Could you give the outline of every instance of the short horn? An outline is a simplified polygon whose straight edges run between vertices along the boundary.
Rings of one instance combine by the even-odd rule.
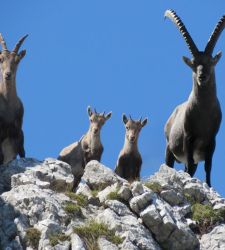
[[[185,26],[180,18],[176,13],[174,10],[166,10],[165,14],[164,15],[165,19],[167,16],[171,21],[175,23],[175,24],[178,28],[184,39],[190,51],[194,58],[199,52],[198,49],[190,35]]]
[[[130,114],[129,116],[130,120],[133,121],[132,117],[131,116]]]
[[[212,55],[214,49],[218,39],[219,39],[220,36],[225,27],[225,15],[223,15],[221,19],[219,21],[214,29],[214,30],[211,35],[205,48],[205,53]]]
[[[95,114],[97,114],[97,112],[95,108],[94,109]]]
[[[5,49],[7,51],[8,50],[6,44],[6,43],[1,33],[0,34],[0,42],[4,51]]]
[[[139,120],[140,123],[142,120],[142,115]]]
[[[12,52],[13,53],[17,54],[21,46],[24,41],[28,36],[29,35],[26,35],[20,39],[14,48]]]

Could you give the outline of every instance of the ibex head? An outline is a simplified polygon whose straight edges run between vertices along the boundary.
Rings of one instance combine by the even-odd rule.
[[[19,52],[19,50],[22,44],[28,35],[25,36],[20,39],[12,51],[10,52],[7,48],[6,41],[5,43],[4,39],[0,33],[0,42],[2,47],[2,51],[0,51],[0,66],[1,72],[3,79],[3,81],[9,81],[14,78],[15,78],[18,65],[21,59],[25,56],[26,52],[26,50],[23,50]]]
[[[98,113],[94,108],[94,111],[93,112],[90,106],[88,106],[87,111],[89,116],[90,124],[90,129],[93,134],[96,135],[100,134],[100,131],[106,120],[107,120],[111,117],[112,113],[112,112],[107,113],[109,114],[105,114],[105,112],[101,113]]]
[[[134,143],[136,143],[138,139],[139,134],[143,126],[144,127],[147,123],[147,119],[146,117],[143,121],[141,117],[140,119],[135,121],[130,116],[129,120],[124,113],[122,117],[122,118],[125,125],[126,131],[126,138],[129,142]]]
[[[193,57],[192,59],[186,58],[188,57],[183,57],[184,62],[193,70],[193,74],[199,86],[205,86],[210,81],[211,77],[214,72],[214,67],[217,63],[221,57],[222,53],[220,50],[213,58],[213,51],[217,41],[220,35],[225,27],[225,15],[220,19],[215,28],[209,39],[204,51],[199,51],[197,47],[191,37],[185,26],[178,15],[172,10],[168,10],[165,12],[165,16],[172,20],[171,21],[175,23],[182,35]]]

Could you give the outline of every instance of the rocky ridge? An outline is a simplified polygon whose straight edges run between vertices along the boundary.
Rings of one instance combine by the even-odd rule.
[[[81,181],[76,192],[72,192],[74,178],[69,165],[54,159],[47,159],[43,161],[32,159],[21,159],[13,161],[0,169],[0,232],[1,248],[9,250],[31,249],[46,250],[83,250],[87,249],[112,250],[120,249],[127,250],[154,250],[167,249],[180,250],[199,249],[203,250],[210,249],[225,249],[225,200],[214,190],[195,178],[191,178],[188,174],[162,165],[158,172],[144,181],[130,183],[119,177],[110,169],[96,161],[92,161],[87,164]]]

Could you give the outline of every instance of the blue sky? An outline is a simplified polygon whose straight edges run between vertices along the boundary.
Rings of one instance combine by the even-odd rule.
[[[149,118],[149,124],[142,130],[139,141],[139,146],[143,159],[142,171],[141,176],[146,177],[155,172],[164,161],[165,142],[164,125],[174,107],[188,98],[192,85],[191,70],[182,62],[182,55],[191,57],[186,45],[178,30],[170,20],[164,20],[163,16],[166,9],[174,9],[182,19],[193,38],[199,49],[203,50],[210,35],[219,19],[225,13],[224,1],[196,1],[192,0],[178,1],[146,1],[115,0],[111,1],[46,0],[32,1],[26,0],[16,1],[8,0],[1,3],[1,31],[9,48],[12,48],[20,37],[28,32],[29,36],[22,47],[27,49],[27,55],[20,64],[17,77],[18,94],[21,98],[25,107],[24,125],[26,156],[41,159],[48,157],[57,157],[60,150],[64,147],[77,140],[87,131],[89,124],[86,108],[90,105],[100,111],[104,110],[113,112],[112,118],[106,123],[102,130],[102,140],[104,147],[102,162],[113,169],[124,140],[124,128],[121,117],[123,112],[137,119],[141,116]],[[225,132],[224,120],[217,137],[217,145],[214,155],[212,171],[212,185],[225,197]],[[223,113],[225,109],[225,30],[220,38],[214,51],[222,50],[224,55],[216,67],[216,72],[218,95]],[[204,181],[205,175],[203,164],[199,164],[196,176]],[[176,169],[183,169],[184,165],[176,164]]]

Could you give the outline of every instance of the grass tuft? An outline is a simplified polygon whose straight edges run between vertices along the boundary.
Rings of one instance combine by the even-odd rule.
[[[162,187],[159,183],[155,182],[145,182],[144,185],[148,188],[152,190],[154,192],[158,194],[161,193],[162,189]]]
[[[64,206],[64,210],[70,215],[78,216],[82,216],[83,215],[82,212],[81,207],[78,205],[72,202],[66,202]]]
[[[65,241],[69,241],[70,240],[70,236],[66,236],[66,235],[62,233],[61,234],[57,233],[59,234],[53,234],[49,235],[49,241],[51,245],[52,246],[54,247],[55,246],[61,242]]]
[[[36,249],[38,249],[39,241],[41,236],[41,232],[37,229],[32,227],[33,228],[28,228],[26,231],[25,241],[32,247]]]
[[[84,241],[88,250],[96,250],[100,249],[98,247],[97,241],[100,236],[102,236],[106,238],[109,241],[117,245],[121,244],[123,241],[122,237],[116,236],[114,231],[109,229],[106,225],[102,223],[98,223],[94,221],[90,221],[85,225],[84,225],[77,227],[74,228],[74,232],[80,236]]]
[[[72,192],[67,192],[66,195],[71,199],[77,202],[77,206],[78,205],[82,207],[86,207],[88,204],[88,198],[85,196],[81,194],[77,194]]]

